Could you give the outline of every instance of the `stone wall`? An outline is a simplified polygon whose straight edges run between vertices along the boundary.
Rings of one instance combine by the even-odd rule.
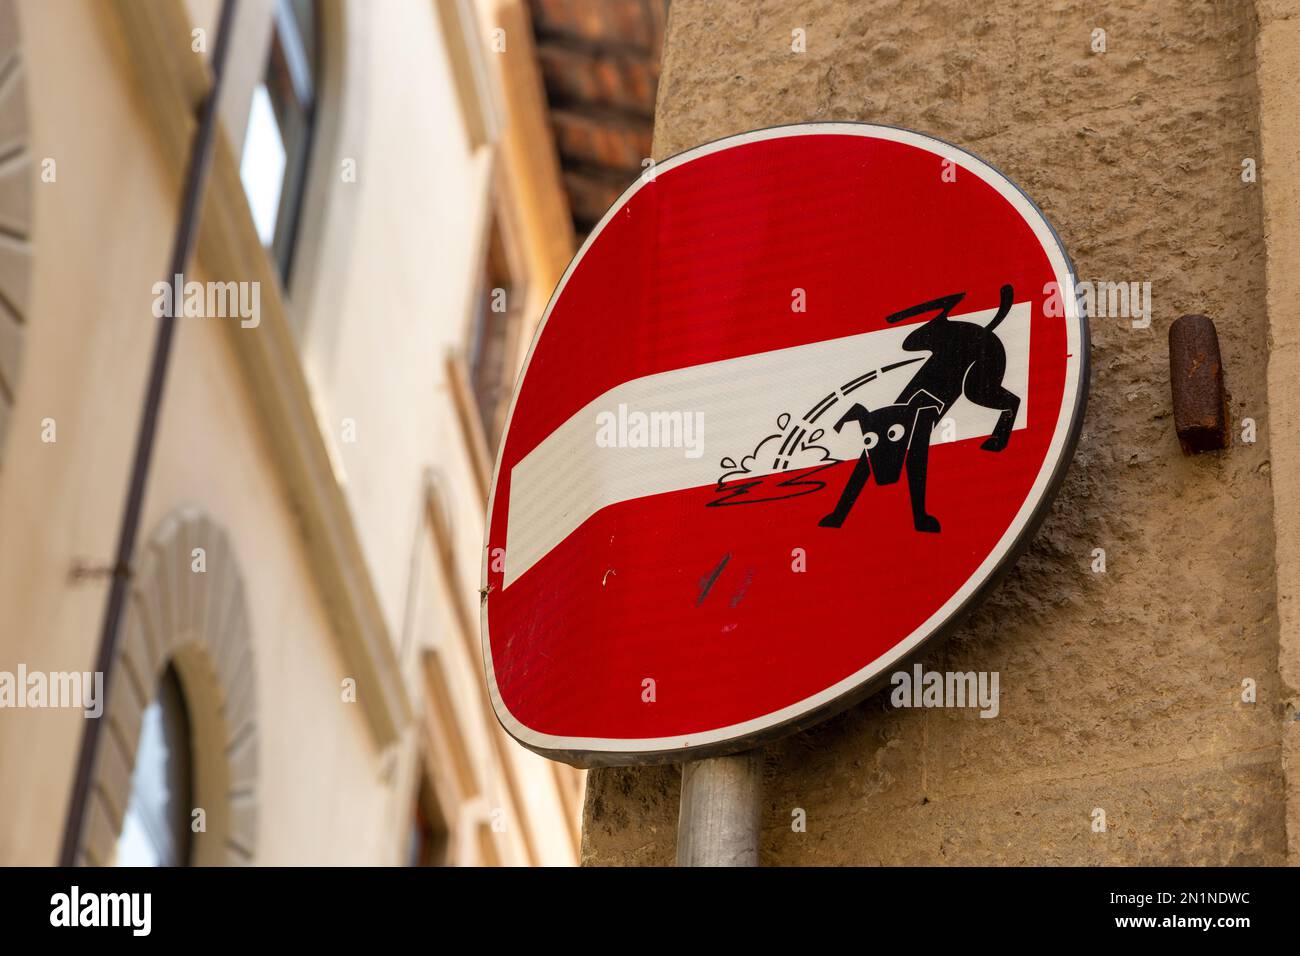
[[[1250,2],[961,3],[944,0],[847,3],[823,0],[675,0],[671,10],[656,120],[655,158],[751,128],[811,120],[856,120],[908,127],[952,141],[999,167],[1038,203],[1060,234],[1082,280],[1151,282],[1153,322],[1138,330],[1125,318],[1094,318],[1092,393],[1078,454],[1054,507],[1029,551],[981,609],[921,659],[927,669],[999,671],[1002,712],[988,721],[972,710],[893,710],[883,693],[814,729],[768,747],[761,857],[764,864],[1277,864],[1287,859],[1282,729],[1295,714],[1280,678],[1266,372],[1269,359],[1262,182],[1243,182],[1243,159],[1260,159],[1256,8]],[[588,865],[672,863],[681,770],[665,768],[598,770],[589,776],[583,859]],[[1183,458],[1172,424],[1167,347],[1168,324],[1187,311],[1209,314],[1219,327],[1235,434],[1229,451]],[[1243,443],[1240,421],[1258,422],[1258,440]],[[1257,703],[1242,702],[1244,678],[1257,682]],[[791,52],[794,29],[806,31],[806,53]],[[806,833],[791,828],[795,808],[806,810]],[[1094,809],[1105,810],[1107,832],[1093,832]],[[1096,548],[1106,549],[1106,572],[1092,571]],[[1095,29],[1105,30],[1105,52],[1095,52]]]

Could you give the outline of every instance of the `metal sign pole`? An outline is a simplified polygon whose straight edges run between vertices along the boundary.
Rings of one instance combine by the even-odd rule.
[[[763,760],[761,749],[739,754],[692,761],[684,763],[679,816],[676,865],[680,867],[725,866],[739,867],[757,866],[761,805]]]

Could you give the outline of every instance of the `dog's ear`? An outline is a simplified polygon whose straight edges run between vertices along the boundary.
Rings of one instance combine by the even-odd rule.
[[[919,389],[909,398],[908,405],[918,410],[927,407],[932,407],[938,412],[943,411],[943,403],[931,393],[924,389]]]
[[[864,428],[870,416],[870,411],[859,403],[854,403],[836,423],[833,427],[838,434],[844,425],[851,421],[855,421],[859,424],[860,428]]]
[[[913,428],[927,410],[933,410],[936,425],[939,417],[943,412],[943,404],[926,390],[922,389],[915,392],[909,401],[908,407],[914,410]]]

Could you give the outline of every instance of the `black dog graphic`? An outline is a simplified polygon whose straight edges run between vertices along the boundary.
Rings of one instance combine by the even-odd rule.
[[[966,296],[964,292],[929,301],[886,317],[889,324],[937,310],[939,314],[909,334],[902,345],[905,351],[927,351],[931,354],[893,404],[871,411],[856,402],[833,427],[838,433],[849,420],[859,423],[865,446],[833,512],[818,522],[823,527],[841,527],[874,469],[877,485],[894,484],[906,463],[914,527],[921,532],[940,532],[940,522],[925,510],[928,455],[932,430],[952,404],[963,395],[976,404],[1001,411],[993,432],[980,447],[993,453],[1006,448],[1020,404],[1020,398],[1002,386],[1006,363],[1005,347],[993,332],[1012,308],[1013,288],[1003,284],[997,313],[985,328],[971,322],[948,320],[952,309]]]

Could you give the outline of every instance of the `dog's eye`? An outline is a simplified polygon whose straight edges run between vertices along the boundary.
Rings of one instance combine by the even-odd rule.
[[[887,435],[890,441],[895,442],[899,441],[903,437],[905,429],[903,425],[896,423],[889,428]]]
[[[863,437],[863,442],[866,449],[874,448],[878,443],[878,435],[874,432],[866,432]]]

